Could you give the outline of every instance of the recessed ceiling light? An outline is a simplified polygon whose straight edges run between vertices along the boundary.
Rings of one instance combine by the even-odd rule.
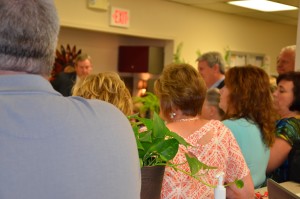
[[[227,3],[238,6],[256,10],[267,12],[281,11],[292,10],[296,10],[297,8],[297,7],[279,3],[266,0],[242,0],[238,1],[231,1]]]

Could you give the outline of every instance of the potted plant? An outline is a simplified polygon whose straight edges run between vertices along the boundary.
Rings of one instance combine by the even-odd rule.
[[[172,163],[172,159],[174,158],[178,151],[180,144],[186,147],[191,145],[182,138],[182,137],[168,129],[163,121],[155,111],[152,119],[139,117],[137,114],[129,116],[135,135],[139,154],[140,165],[142,170],[142,188],[141,197],[142,199],[149,198],[153,199],[155,198],[159,198],[165,166],[168,166],[180,172],[183,172],[199,180],[201,179],[197,176],[198,170],[203,170],[216,169],[216,167],[211,167],[201,162],[196,158],[191,156],[187,153],[185,154],[187,162],[190,168],[190,173],[179,169],[176,165]]]
[[[131,123],[136,139],[140,163],[142,175],[142,182],[141,199],[152,198],[150,199],[160,198],[160,194],[165,166],[171,167],[177,171],[182,172],[192,177],[209,186],[215,187],[201,180],[201,176],[196,174],[201,170],[209,171],[211,169],[216,169],[216,167],[209,166],[201,162],[195,157],[187,153],[185,155],[187,161],[180,164],[188,163],[190,170],[189,172],[181,170],[177,165],[172,162],[178,151],[180,145],[187,147],[191,145],[185,141],[182,137],[168,129],[164,121],[159,116],[156,111],[160,109],[152,107],[151,112],[152,117],[148,118],[142,117],[137,114],[132,115],[128,117]],[[147,103],[146,106],[150,109],[149,105],[150,101],[154,99],[158,101],[150,103],[156,106],[159,104],[158,99],[153,97],[155,95],[151,93],[141,98],[147,98],[142,100],[143,102]],[[239,187],[243,187],[243,182],[237,179],[234,183]]]

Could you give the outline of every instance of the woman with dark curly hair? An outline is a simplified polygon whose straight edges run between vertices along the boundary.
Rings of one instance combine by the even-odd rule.
[[[266,179],[266,174],[265,174],[270,154],[270,148],[274,142],[275,138],[275,121],[272,94],[271,95],[269,78],[268,74],[261,68],[253,66],[245,66],[230,68],[225,75],[225,85],[221,90],[220,107],[224,110],[225,114],[223,122],[233,133],[241,149],[251,173],[255,188],[257,188],[263,185]]]
[[[293,173],[292,168],[296,165],[293,163],[300,164],[299,159],[291,156],[293,152],[300,144],[300,72],[291,72],[280,75],[277,79],[277,88],[273,94],[275,107],[276,110],[280,116],[280,120],[277,121],[276,126],[276,137],[274,145],[271,149],[271,153],[269,162],[267,172],[270,172],[276,169],[272,174],[272,178],[278,182],[283,182],[288,180],[292,180],[300,182],[300,172]],[[299,166],[297,166],[296,170],[299,170]]]

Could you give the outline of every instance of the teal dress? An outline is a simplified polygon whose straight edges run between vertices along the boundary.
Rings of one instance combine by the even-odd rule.
[[[238,119],[229,119],[222,121],[231,131],[234,135],[241,149],[243,155],[248,166],[250,170],[253,181],[255,188],[259,188],[265,183],[266,177],[266,173],[265,173],[268,163],[270,155],[270,150],[264,143],[262,138],[262,134],[259,127],[255,123],[244,118]]]
[[[300,141],[300,119],[298,118],[292,117],[290,118],[285,118],[277,121],[276,126],[276,135],[281,138],[285,140],[293,147],[293,146],[296,141]],[[287,159],[282,165],[273,172],[270,176],[272,179],[278,182],[284,182],[289,180],[288,177],[288,171],[289,163]]]

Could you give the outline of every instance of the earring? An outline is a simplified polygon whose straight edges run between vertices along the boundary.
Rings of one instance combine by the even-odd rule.
[[[177,114],[173,112],[171,113],[170,114],[170,118],[173,119],[174,119],[174,118],[176,115]]]

